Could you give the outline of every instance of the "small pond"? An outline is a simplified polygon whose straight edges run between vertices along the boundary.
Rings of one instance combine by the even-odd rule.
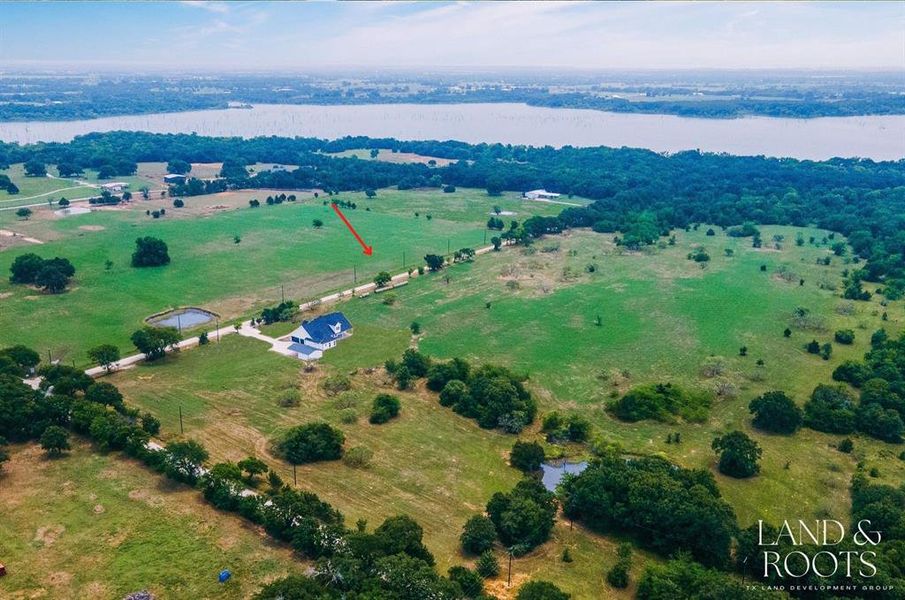
[[[148,324],[158,327],[173,327],[180,330],[185,329],[189,329],[212,321],[216,319],[217,315],[211,312],[197,308],[184,308],[170,311],[156,315],[147,319]]]
[[[54,215],[61,217],[65,217],[77,215],[89,214],[92,212],[90,208],[77,206],[72,206],[70,207],[54,211]]]
[[[578,474],[585,470],[588,465],[587,461],[574,462],[558,461],[542,464],[541,467],[543,472],[542,481],[545,487],[553,492],[565,474]]]

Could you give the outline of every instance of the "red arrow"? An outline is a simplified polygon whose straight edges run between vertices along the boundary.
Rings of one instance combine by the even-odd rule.
[[[332,208],[348,228],[355,238],[363,248],[364,254],[370,256],[373,252],[373,248],[367,245],[349,221],[341,211],[336,203],[332,203]]]

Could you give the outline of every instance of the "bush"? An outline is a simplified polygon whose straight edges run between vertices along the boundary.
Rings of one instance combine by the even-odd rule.
[[[399,415],[400,409],[400,402],[397,397],[387,394],[380,394],[373,400],[372,410],[370,415],[369,422],[373,424],[382,424]]]
[[[631,564],[631,544],[624,543],[619,546],[617,553],[618,558],[616,563],[608,572],[606,576],[607,582],[613,587],[619,589],[623,589],[627,587],[629,582],[629,572]]]
[[[526,473],[536,472],[540,469],[545,457],[545,453],[543,447],[536,442],[525,442],[518,440],[514,444],[510,454],[510,465]]]
[[[290,388],[283,391],[280,395],[278,402],[281,407],[294,407],[299,406],[301,399],[301,393],[296,388]]]
[[[448,575],[450,580],[458,585],[466,598],[477,598],[482,597],[483,591],[483,582],[481,576],[476,572],[461,566],[453,566],[448,571]]]
[[[568,600],[572,597],[561,590],[553,583],[546,581],[537,580],[527,582],[520,587],[515,600]]]
[[[319,461],[340,459],[343,453],[344,433],[326,423],[315,422],[291,428],[279,442],[276,449],[288,461],[293,464],[301,464]]]
[[[464,551],[474,555],[480,555],[491,549],[497,536],[495,527],[492,521],[487,517],[483,515],[476,515],[466,520],[460,539],[461,544]]]
[[[837,446],[837,449],[841,452],[849,454],[853,451],[854,447],[853,441],[847,437],[842,439]]]
[[[842,344],[847,345],[853,344],[855,338],[855,334],[853,330],[849,329],[842,330],[837,330],[834,335],[835,342]]]
[[[633,422],[646,419],[650,419],[665,422],[673,422],[676,416],[680,416],[687,421],[703,421],[706,417],[707,410],[711,400],[701,393],[696,394],[690,393],[681,388],[670,383],[640,386],[633,388],[621,398],[610,404],[609,408],[616,417],[624,421]]]
[[[500,565],[493,551],[488,549],[481,554],[476,563],[475,568],[477,573],[483,577],[486,578],[496,577],[500,572]]]
[[[325,378],[323,385],[325,392],[329,395],[335,395],[341,392],[350,390],[352,386],[350,378],[343,374],[337,374]]]
[[[353,408],[349,408],[341,410],[339,418],[343,424],[352,424],[356,423],[358,419],[358,415],[357,411]]]
[[[357,447],[350,448],[344,455],[342,459],[343,463],[352,468],[365,468],[369,466],[373,457],[373,451],[366,447],[362,446],[355,446]]]

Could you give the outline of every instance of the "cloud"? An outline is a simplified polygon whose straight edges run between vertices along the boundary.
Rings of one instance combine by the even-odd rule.
[[[224,14],[230,12],[230,6],[226,2],[222,2],[203,0],[183,0],[179,3],[185,6],[202,9],[213,13]]]

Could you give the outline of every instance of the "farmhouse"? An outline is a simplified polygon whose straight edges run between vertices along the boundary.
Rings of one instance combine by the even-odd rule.
[[[299,327],[290,334],[291,344],[288,349],[295,353],[300,360],[313,360],[321,358],[324,351],[335,346],[338,341],[350,336],[352,332],[351,322],[340,312],[333,312],[302,323]]]
[[[538,189],[523,193],[524,198],[533,200],[538,199],[555,199],[560,197],[559,193],[550,192],[544,189]]]
[[[173,185],[182,184],[186,182],[186,176],[181,174],[169,174],[164,176],[164,182],[169,185]]]
[[[108,183],[101,184],[101,189],[111,192],[119,192],[124,190],[129,187],[129,184],[125,182],[110,182]]]

